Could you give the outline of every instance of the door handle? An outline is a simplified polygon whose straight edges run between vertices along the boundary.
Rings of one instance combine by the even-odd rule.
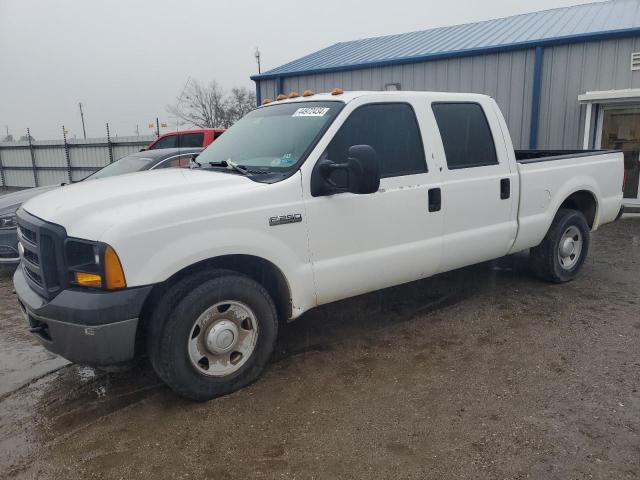
[[[441,188],[433,188],[428,190],[428,208],[429,212],[433,212],[440,211],[442,203],[441,196]]]
[[[505,178],[500,180],[500,198],[504,200],[505,199],[509,199],[510,197],[510,180],[509,178]]]

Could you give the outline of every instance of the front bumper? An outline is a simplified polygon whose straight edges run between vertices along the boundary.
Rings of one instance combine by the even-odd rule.
[[[8,228],[6,229],[0,229],[0,264],[17,264],[19,260],[17,230],[16,228]]]
[[[16,293],[19,303],[28,322],[30,330],[42,345],[49,350],[73,362],[99,366],[111,365],[129,360],[134,357],[136,335],[141,309],[153,286],[139,287],[110,292],[75,289],[64,289],[49,302],[31,289],[25,278],[23,270],[20,266],[16,271],[13,278]]]

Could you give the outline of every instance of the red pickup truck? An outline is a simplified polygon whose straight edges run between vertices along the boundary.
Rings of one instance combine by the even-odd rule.
[[[152,142],[145,150],[150,150],[172,148],[183,148],[206,147],[218,138],[226,130],[213,128],[198,129],[187,130],[165,133]]]

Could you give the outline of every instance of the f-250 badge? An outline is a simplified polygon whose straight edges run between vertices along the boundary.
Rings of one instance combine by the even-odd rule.
[[[269,218],[269,226],[275,226],[287,224],[296,223],[302,222],[302,214],[290,214],[288,215],[275,216]]]

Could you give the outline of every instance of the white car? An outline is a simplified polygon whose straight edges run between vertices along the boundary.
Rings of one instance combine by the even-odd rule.
[[[26,203],[17,213],[23,262],[14,277],[15,289],[32,331],[48,349],[76,362],[103,365],[126,361],[146,350],[157,373],[175,392],[202,401],[240,388],[258,378],[274,347],[279,319],[292,320],[316,306],[529,249],[534,271],[542,278],[559,284],[575,278],[589,250],[590,232],[617,218],[622,203],[623,155],[619,152],[514,152],[505,121],[495,101],[484,95],[413,92],[337,92],[304,96],[266,104],[247,115],[197,157],[203,168],[154,171],[74,185],[46,193]]]

